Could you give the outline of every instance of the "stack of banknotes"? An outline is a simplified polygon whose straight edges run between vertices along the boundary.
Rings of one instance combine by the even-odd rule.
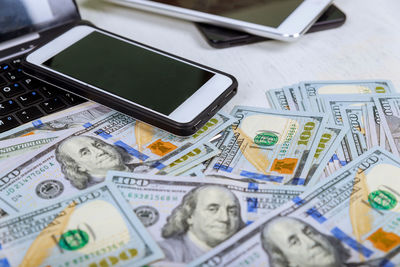
[[[400,207],[400,97],[389,80],[363,80],[358,81],[326,81],[304,82],[292,86],[266,91],[266,100],[272,108],[236,106],[229,115],[220,111],[196,133],[188,137],[178,137],[91,101],[0,134],[0,266],[208,266],[400,266]]]

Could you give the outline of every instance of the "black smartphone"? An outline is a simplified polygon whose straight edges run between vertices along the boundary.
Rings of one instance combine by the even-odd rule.
[[[27,56],[23,64],[25,72],[30,75],[88,99],[90,99],[177,135],[186,136],[193,134],[198,130],[236,93],[237,81],[233,76],[159,50],[97,28],[86,25],[77,25],[43,46],[38,48]]]
[[[196,23],[198,28],[202,33],[208,42],[212,47],[219,48],[225,48],[252,43],[269,40],[274,40],[268,38],[257,36],[247,33],[235,30],[225,28],[213,25],[201,23]],[[344,24],[346,19],[346,15],[338,8],[334,5],[331,5],[325,12],[314,24],[307,32],[308,33],[320,31],[339,27]]]

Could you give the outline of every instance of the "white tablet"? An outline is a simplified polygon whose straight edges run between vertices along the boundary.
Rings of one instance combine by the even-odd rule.
[[[194,21],[213,24],[220,26],[244,31],[255,35],[287,41],[293,41],[306,32],[319,17],[328,7],[333,0],[106,0],[108,1],[150,11]]]

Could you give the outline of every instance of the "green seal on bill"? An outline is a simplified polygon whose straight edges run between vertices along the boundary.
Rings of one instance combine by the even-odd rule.
[[[81,248],[85,246],[89,241],[89,236],[86,232],[79,229],[77,230],[70,230],[65,233],[61,235],[59,242],[60,247],[66,250],[76,250]]]
[[[254,143],[260,146],[271,146],[275,145],[278,141],[279,139],[278,135],[272,132],[264,132],[257,134],[254,138]]]
[[[394,208],[397,204],[397,200],[395,196],[391,193],[387,191],[383,190],[378,190],[371,192],[368,196],[368,201],[373,208],[381,210],[389,210]]]

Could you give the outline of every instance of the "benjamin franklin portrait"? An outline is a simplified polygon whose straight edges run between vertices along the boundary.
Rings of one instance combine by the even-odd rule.
[[[62,172],[65,176],[65,178],[69,180],[73,186],[79,189],[86,189],[89,185],[104,181],[106,175],[109,170],[119,171],[142,172],[148,170],[155,163],[154,161],[142,162],[133,162],[135,159],[121,147],[109,144],[98,138],[89,136],[72,136],[62,141],[58,146],[55,153],[56,155],[56,160],[60,163]]]
[[[182,200],[181,204],[173,210],[162,230],[163,241],[159,243],[164,252],[167,261],[180,262],[190,262],[227,239],[244,227],[244,223],[241,218],[239,201],[235,195],[228,189],[224,187],[216,185],[206,185],[197,188],[187,193]]]
[[[264,226],[261,236],[261,240],[263,248],[268,255],[269,261],[269,266],[274,267],[324,267],[365,266],[363,267],[382,266],[388,260],[399,253],[399,248],[395,249],[383,257],[362,262],[348,262],[351,255],[349,249],[345,248],[341,241],[332,236],[326,235],[320,232],[312,226],[298,219],[289,217],[276,217],[267,222]]]

